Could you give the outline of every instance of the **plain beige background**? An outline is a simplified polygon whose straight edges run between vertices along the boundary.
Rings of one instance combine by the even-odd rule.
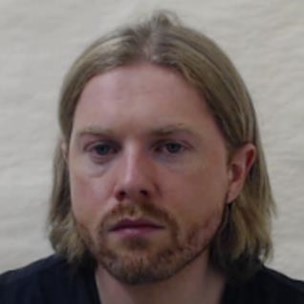
[[[199,0],[176,1],[162,0],[127,0],[81,0],[61,1],[25,0],[0,0],[0,116],[0,267],[1,271],[24,265],[51,252],[47,239],[45,223],[51,179],[51,157],[58,132],[56,117],[57,99],[63,76],[74,59],[86,45],[106,31],[126,22],[140,18],[150,13],[153,9],[168,8],[175,11],[191,26],[206,33],[218,42],[233,60],[243,76],[252,95],[258,114],[275,197],[278,205],[278,216],[274,223],[275,254],[271,266],[297,278],[304,279],[304,99],[304,1],[300,0]]]

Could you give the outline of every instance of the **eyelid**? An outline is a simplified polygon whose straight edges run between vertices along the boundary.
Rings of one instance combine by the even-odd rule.
[[[174,144],[181,145],[181,152],[185,151],[191,148],[191,146],[183,141],[174,139],[165,139],[157,142],[154,147],[156,148],[156,149],[160,147],[163,148],[167,145],[170,144]]]
[[[83,149],[87,149],[91,147],[95,146],[99,144],[107,144],[107,143],[111,144],[115,144],[115,141],[114,141],[110,139],[105,138],[93,137],[92,138],[88,137],[88,138],[82,140],[80,143]]]
[[[84,151],[95,154],[95,156],[100,158],[107,157],[110,155],[116,154],[119,150],[120,148],[118,144],[111,140],[97,140],[93,142],[91,142],[89,143],[84,146]],[[114,154],[113,151],[108,154],[103,156],[98,154],[95,149],[96,148],[99,146],[103,146],[101,145],[106,145],[110,146],[111,149],[114,150]]]

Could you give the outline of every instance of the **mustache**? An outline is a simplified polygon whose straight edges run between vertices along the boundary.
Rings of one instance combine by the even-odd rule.
[[[120,221],[127,218],[130,219],[144,219],[153,221],[163,225],[171,227],[172,231],[177,231],[178,225],[174,217],[166,210],[150,202],[144,201],[137,203],[119,204],[107,213],[101,220],[100,225],[98,228],[98,234],[102,233],[106,231],[111,227]]]

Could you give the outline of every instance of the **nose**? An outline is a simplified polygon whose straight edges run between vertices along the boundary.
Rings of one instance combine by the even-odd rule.
[[[131,151],[126,151],[121,157],[119,165],[117,169],[117,178],[114,189],[114,195],[116,199],[120,202],[124,201],[139,202],[143,200],[151,199],[155,192],[157,187],[156,186],[154,172],[154,167],[153,160],[143,151],[139,151],[134,149]]]

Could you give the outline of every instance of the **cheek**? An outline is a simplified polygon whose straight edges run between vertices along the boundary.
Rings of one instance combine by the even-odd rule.
[[[108,188],[96,178],[85,175],[75,170],[71,170],[70,175],[70,183],[71,195],[72,209],[75,217],[78,222],[86,226],[91,227],[95,226],[98,222],[104,212],[106,212],[108,194],[106,190]]]
[[[196,170],[192,172],[185,172],[181,174],[177,175],[166,176],[164,179],[164,186],[167,190],[163,190],[172,196],[172,201],[183,201],[183,205],[190,209],[192,207],[197,208],[197,203],[202,207],[221,205],[225,199],[226,193],[228,189],[228,180],[223,172],[218,172],[214,173],[204,169],[202,170]]]
[[[190,172],[187,171],[180,174],[175,174],[171,176],[166,176],[165,180],[166,184],[167,192],[170,197],[166,200],[168,204],[172,204],[172,211],[183,220],[199,223],[206,222],[209,218],[216,217],[221,214],[225,204],[225,199],[228,187],[227,179],[222,169],[214,170],[208,170],[207,165],[203,168],[196,167],[198,168]]]

